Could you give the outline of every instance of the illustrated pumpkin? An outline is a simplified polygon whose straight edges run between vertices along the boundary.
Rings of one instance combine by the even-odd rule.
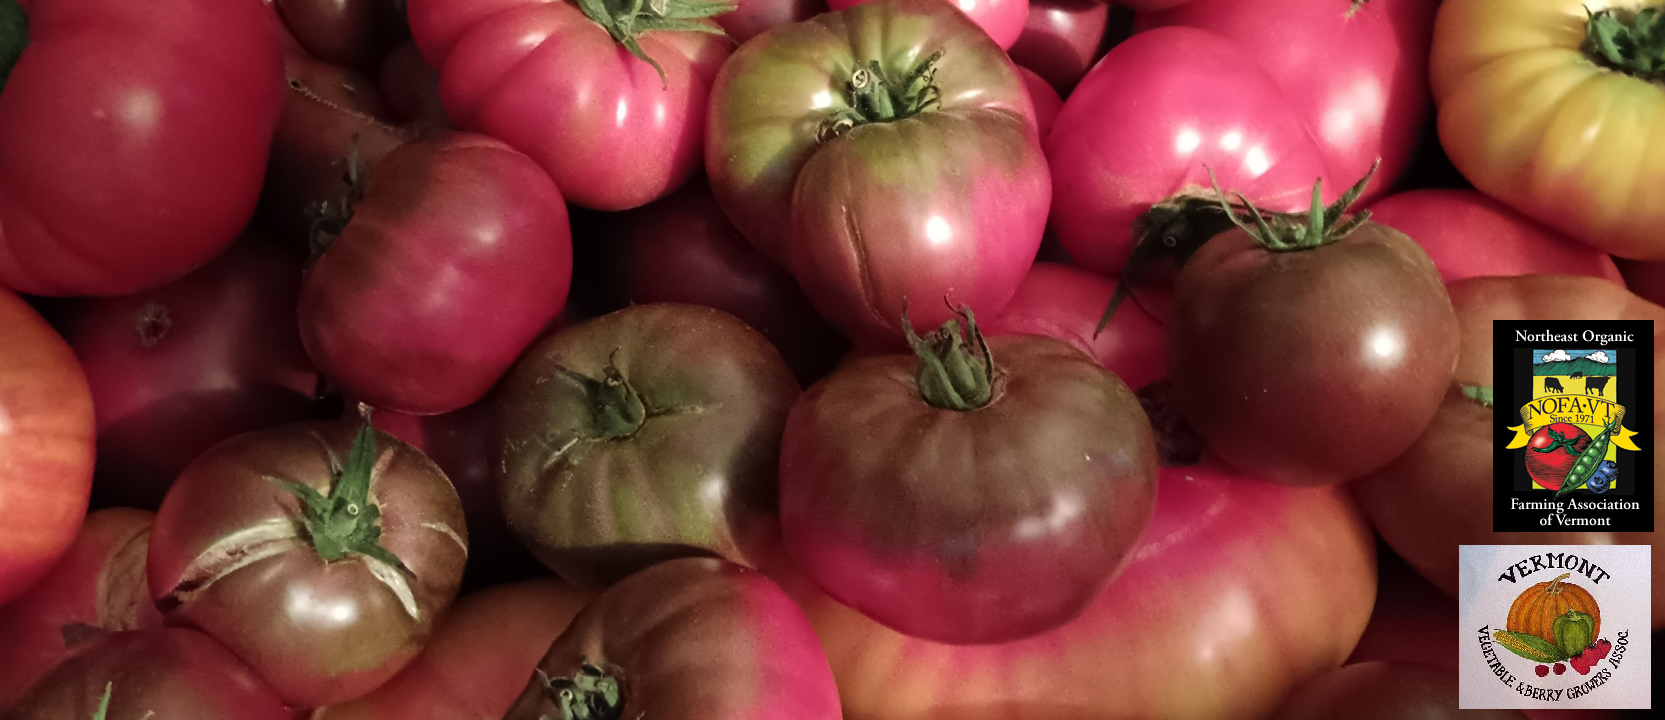
[[[1593,617],[1593,630],[1590,637],[1600,637],[1601,616],[1596,602],[1588,591],[1578,585],[1562,582],[1572,574],[1564,573],[1553,580],[1536,584],[1519,595],[1511,606],[1507,619],[1506,626],[1509,631],[1530,634],[1552,643],[1557,642],[1552,629],[1555,619],[1571,610],[1577,610]]]

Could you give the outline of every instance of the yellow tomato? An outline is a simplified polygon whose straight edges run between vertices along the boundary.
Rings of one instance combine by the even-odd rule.
[[[1586,49],[1588,15],[1612,9],[1623,20],[1646,8],[1662,9],[1665,0],[1445,0],[1437,16],[1431,62],[1432,86],[1439,111],[1439,138],[1454,164],[1478,189],[1547,224],[1606,252],[1635,259],[1665,260],[1665,73],[1657,72],[1665,57],[1657,57],[1654,73],[1614,63],[1595,49]],[[1661,55],[1659,45],[1639,52]],[[1665,37],[1664,26],[1654,36]]]

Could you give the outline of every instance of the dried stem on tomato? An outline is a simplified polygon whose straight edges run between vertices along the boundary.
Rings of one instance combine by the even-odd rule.
[[[717,26],[698,21],[732,11],[738,6],[734,0],[575,0],[578,7],[587,17],[607,31],[611,37],[634,56],[652,66],[659,75],[663,86],[668,87],[664,72],[660,65],[643,51],[638,42],[639,35],[654,31],[693,32],[726,36],[726,32]]]
[[[904,306],[902,321],[907,340],[920,361],[915,373],[915,381],[922,399],[933,407],[961,411],[975,410],[988,404],[992,398],[995,368],[988,346],[969,307],[963,306],[956,311],[964,318],[970,341],[969,345],[961,335],[959,320],[949,320],[933,333],[923,337],[915,333]]]

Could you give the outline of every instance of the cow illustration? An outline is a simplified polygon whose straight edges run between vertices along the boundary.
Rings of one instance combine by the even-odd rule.
[[[1544,381],[1544,389],[1546,392],[1551,391],[1559,393],[1564,391],[1559,379],[1552,377],[1546,377]]]
[[[1585,394],[1592,394],[1601,395],[1605,390],[1607,383],[1611,380],[1611,376],[1589,376],[1585,378]]]
[[[1568,377],[1571,378],[1579,378],[1583,377],[1582,371],[1575,371],[1570,373]]]

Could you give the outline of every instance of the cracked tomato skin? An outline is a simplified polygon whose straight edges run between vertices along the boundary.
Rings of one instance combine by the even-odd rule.
[[[409,575],[354,552],[328,563],[302,538],[302,502],[268,478],[302,483],[324,493],[331,489],[330,460],[347,458],[357,429],[350,423],[299,423],[235,436],[202,455],[181,474],[160,509],[151,537],[147,569],[149,590],[168,625],[198,628],[221,642],[259,674],[290,707],[315,707],[353,699],[374,690],[417,655],[458,590],[467,556],[466,527],[457,494],[436,464],[386,433],[376,432],[377,469],[370,484],[369,499],[381,508],[381,545],[409,567]],[[385,578],[403,578],[410,594],[405,600]]]
[[[953,5],[979,26],[1003,49],[1011,48],[1023,31],[1030,8],[1029,0],[943,0]],[[840,11],[872,0],[828,0],[827,5],[831,11]]]
[[[1610,256],[1539,224],[1503,204],[1476,191],[1459,189],[1420,189],[1391,195],[1369,206],[1373,222],[1395,228],[1417,242],[1430,257],[1446,284],[1474,276],[1506,276],[1546,273],[1587,275],[1622,284],[1621,273]]]
[[[632,56],[603,29],[567,0],[407,0],[411,29],[422,54],[440,73],[442,99],[452,120],[461,128],[494,136],[532,157],[552,176],[568,202],[596,210],[615,211],[636,207],[671,193],[700,166],[710,85],[733,45],[726,37],[697,32],[652,31],[639,37],[640,48],[665,70],[663,82],[652,66]]]
[[[209,261],[235,239],[254,212],[281,103],[283,75],[275,17],[257,0],[37,0],[29,5],[29,44],[0,92],[0,284],[27,293],[61,296],[129,294],[164,284]]]
[[[879,0],[780,29],[740,48],[722,70],[713,89],[706,164],[714,195],[737,228],[763,253],[791,270],[818,311],[857,344],[902,347],[900,319],[905,300],[916,327],[935,327],[953,316],[942,297],[992,315],[1009,300],[1037,253],[1052,192],[1025,83],[1002,51],[959,11],[939,0]],[[859,125],[824,143],[818,142],[819,127],[848,106],[846,90],[852,67],[878,59],[888,75],[903,77],[938,50],[943,51],[935,76],[941,106],[904,119]]]

